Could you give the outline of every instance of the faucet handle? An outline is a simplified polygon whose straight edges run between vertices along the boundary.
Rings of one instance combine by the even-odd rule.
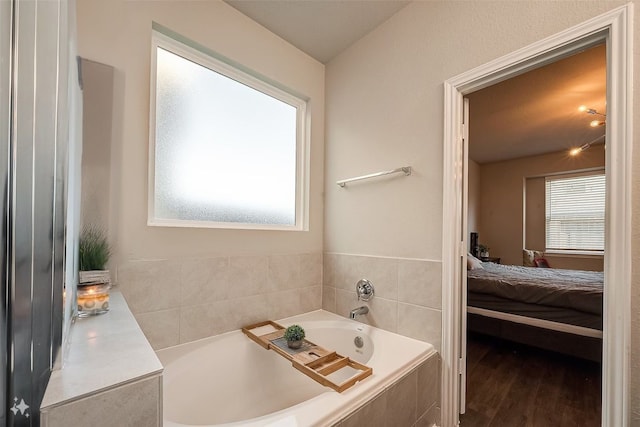
[[[362,279],[357,282],[356,286],[356,290],[358,299],[366,302],[373,298],[375,290],[373,285],[368,279]]]

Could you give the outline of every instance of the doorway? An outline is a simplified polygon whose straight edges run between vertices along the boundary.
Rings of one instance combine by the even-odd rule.
[[[467,207],[467,235],[473,232],[482,252],[470,242],[470,256],[462,291],[467,297],[467,340],[461,350],[466,356],[466,395],[461,425],[565,425],[573,417],[583,426],[599,426],[601,417],[601,380],[603,268],[605,200],[606,47],[603,43],[467,95],[469,101],[467,177],[467,193],[463,200]],[[590,125],[596,116],[602,119],[598,126]],[[558,290],[571,298],[556,298]],[[549,219],[544,213],[547,205],[549,209]],[[578,106],[589,104],[589,111]]]
[[[607,205],[605,271],[605,291],[603,341],[602,418],[603,426],[627,425],[628,416],[628,353],[630,320],[631,216],[631,107],[631,42],[633,34],[631,26],[632,4],[611,11],[570,29],[451,79],[445,83],[444,174],[443,203],[443,218],[455,218],[443,223],[443,331],[442,355],[443,361],[442,410],[442,425],[447,426],[458,425],[460,405],[464,398],[460,380],[464,375],[464,355],[461,351],[465,334],[462,305],[464,298],[460,285],[464,276],[463,263],[466,259],[467,237],[463,234],[462,219],[463,212],[464,146],[460,137],[462,133],[463,96],[565,57],[584,49],[605,42],[607,47],[608,109],[606,136],[607,143],[606,158]]]

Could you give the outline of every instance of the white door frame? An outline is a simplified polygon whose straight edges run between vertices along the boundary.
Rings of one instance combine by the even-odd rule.
[[[606,427],[627,426],[629,418],[629,386],[628,382],[630,333],[631,239],[631,195],[633,52],[633,4],[627,4],[545,39],[448,80],[444,84],[443,252],[442,339],[442,427],[449,427],[459,425],[460,390],[459,379],[460,369],[462,308],[460,258],[466,255],[467,251],[462,241],[463,146],[461,140],[462,127],[463,96],[547,63],[553,62],[579,50],[607,40],[607,94],[606,159],[607,205],[605,252],[605,284],[603,316],[602,425]]]

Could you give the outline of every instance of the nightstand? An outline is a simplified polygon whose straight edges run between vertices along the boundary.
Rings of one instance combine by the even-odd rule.
[[[479,259],[484,262],[490,262],[498,264],[502,263],[501,262],[501,258],[499,257],[480,257]]]

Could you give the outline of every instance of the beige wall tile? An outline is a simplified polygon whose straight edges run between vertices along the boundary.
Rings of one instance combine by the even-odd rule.
[[[338,262],[335,263],[334,270],[335,287],[344,290],[355,290],[356,283],[361,279],[367,279],[373,283],[375,290],[375,295],[383,298],[392,299],[397,299],[398,295],[398,261],[395,259],[363,256],[343,255],[338,255]]]
[[[336,288],[336,265],[339,261],[339,255],[335,254],[331,254],[325,253],[323,256],[323,284],[331,286]]]
[[[219,333],[226,332],[242,328],[242,327],[268,319],[268,308],[265,303],[265,295],[256,295],[243,298],[234,299],[216,304],[218,308],[224,317],[221,325],[222,329]]]
[[[364,304],[360,301],[358,301],[355,291],[349,291],[341,289],[335,288],[336,302],[336,314],[346,317],[348,317],[350,310]]]
[[[440,351],[441,337],[441,311],[404,303],[398,303],[398,329],[402,334],[410,337],[431,343],[435,347],[437,351]]]
[[[365,318],[368,324],[393,332],[398,332],[398,305],[397,301],[380,298],[374,298],[374,299],[365,304],[369,306],[369,314],[360,317]]]
[[[357,257],[349,255],[344,255],[340,254],[335,256],[333,267],[333,284],[337,289],[350,290],[355,289],[355,285],[358,276],[356,272],[354,271],[356,267],[356,259]]]
[[[439,404],[440,386],[440,377],[439,373],[440,357],[438,354],[434,354],[426,361],[419,366],[417,370],[418,377],[417,386],[417,415],[419,417],[426,413],[432,406]]]
[[[322,307],[323,309],[331,312],[336,313],[336,290],[334,287],[325,285],[322,289]]]
[[[416,424],[416,427],[426,427],[441,426],[441,408],[437,405],[433,405],[418,421]]]
[[[414,427],[432,427],[440,425],[440,408],[434,404],[432,407],[419,418]]]
[[[228,284],[229,290],[229,298],[237,298],[261,294],[267,292],[267,279],[269,265],[267,256],[247,256],[235,257],[230,257]]]
[[[122,386],[59,406],[51,408],[47,411],[42,413],[43,424],[49,427],[86,426],[119,427],[153,427],[162,425],[160,400],[161,402],[161,377],[158,376]]]
[[[218,303],[184,307],[180,308],[180,343],[184,343],[207,337],[223,331],[224,329],[222,325],[224,321],[223,314],[215,307]]]
[[[323,275],[323,258],[322,253],[309,253],[300,255],[300,287],[305,287],[322,285]]]
[[[229,298],[229,288],[228,284],[229,276],[229,257],[218,257],[216,258],[194,259],[184,260],[181,265],[181,306],[188,306],[214,302]]]
[[[138,261],[125,264],[120,271],[123,292],[154,348],[160,348],[201,338],[236,329],[269,318],[281,318],[322,308],[322,253],[284,255],[224,257],[189,259],[181,261]],[[305,283],[314,284],[305,287]]]
[[[270,291],[279,291],[301,287],[301,273],[300,269],[301,259],[300,255],[294,254],[289,255],[273,255],[268,257],[268,284],[267,289]]]
[[[439,309],[441,308],[442,291],[441,278],[441,270],[442,266],[440,262],[427,261],[423,260],[398,260],[398,301]]]
[[[273,320],[284,318],[300,313],[301,308],[300,306],[301,302],[300,293],[298,289],[293,289],[285,291],[269,293],[267,296],[268,314],[269,318]]]
[[[118,284],[133,314],[162,310],[179,307],[180,301],[180,262],[163,260],[150,260],[146,261],[134,261],[128,262],[118,268]]]
[[[321,309],[322,295],[322,286],[312,286],[310,287],[302,288],[298,290],[300,294],[300,311],[297,313],[299,314]]]
[[[180,309],[174,309],[144,313],[139,313],[136,317],[137,322],[144,333],[149,342],[155,350],[179,344]]]
[[[385,415],[387,408],[387,397],[388,393],[386,391],[359,409],[342,421],[341,427],[360,427],[364,426],[371,427],[385,427]],[[396,424],[386,424],[389,426],[393,426]]]
[[[180,317],[180,342],[184,343],[230,331],[267,319],[269,314],[264,295],[257,295],[248,297],[226,300],[203,305],[186,307],[181,308]]]
[[[354,257],[354,273],[356,276],[353,280],[352,286],[354,289],[358,280],[363,279],[367,279],[374,285],[375,291],[375,296],[388,299],[398,300],[398,260],[390,258],[368,257]]]
[[[417,420],[416,409],[417,371],[414,370],[390,388],[386,400],[385,422],[387,426],[406,427],[412,427]]]
[[[396,301],[375,297],[368,302],[358,301],[355,292],[347,291],[340,289],[336,289],[336,313],[347,318],[351,310],[360,306],[369,306],[369,314],[358,316],[357,320],[363,323],[378,327],[393,332],[397,332],[397,316],[398,304]]]

